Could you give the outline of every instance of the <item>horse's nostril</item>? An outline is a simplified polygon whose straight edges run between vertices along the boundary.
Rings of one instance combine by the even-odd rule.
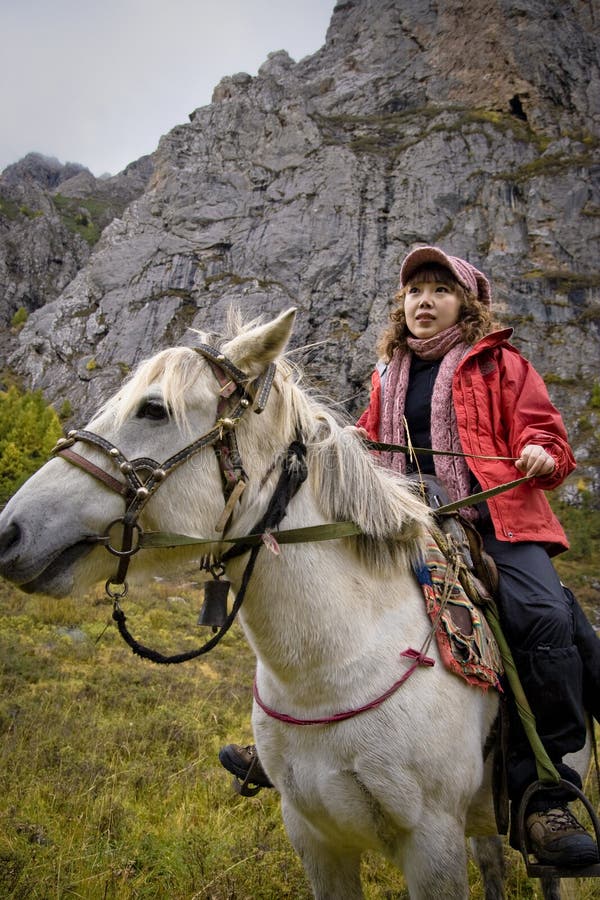
[[[21,529],[17,523],[13,522],[0,534],[0,554],[4,554],[20,541],[21,534]]]

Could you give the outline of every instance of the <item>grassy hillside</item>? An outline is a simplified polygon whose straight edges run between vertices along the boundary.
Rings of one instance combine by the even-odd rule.
[[[251,802],[231,793],[229,779],[216,760],[219,746],[233,737],[250,739],[248,716],[251,700],[252,660],[239,631],[229,636],[227,651],[213,654],[210,660],[177,667],[158,667],[135,658],[109,623],[111,610],[101,601],[55,603],[39,597],[24,598],[4,589],[0,622],[2,697],[0,705],[0,896],[17,898],[80,897],[90,898],[303,897],[301,870],[280,828],[276,796],[266,792]],[[199,635],[187,638],[197,617],[197,602],[184,595],[173,597],[160,588],[145,603],[127,603],[131,627],[163,647],[190,647]]]

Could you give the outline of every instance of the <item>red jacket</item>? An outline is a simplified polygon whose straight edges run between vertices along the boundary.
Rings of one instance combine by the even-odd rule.
[[[474,346],[458,365],[453,381],[453,399],[463,452],[477,455],[519,457],[526,444],[540,444],[555,459],[555,468],[551,475],[534,479],[487,500],[497,539],[511,542],[532,541],[543,544],[552,556],[569,547],[565,533],[550,507],[543,491],[557,487],[575,467],[575,461],[560,414],[550,401],[544,382],[530,363],[508,341],[513,329],[504,329],[487,335]],[[467,458],[467,464],[482,488],[486,490],[522,476],[511,461]],[[373,374],[370,404],[356,424],[365,428],[371,440],[380,440],[381,382],[377,369]]]

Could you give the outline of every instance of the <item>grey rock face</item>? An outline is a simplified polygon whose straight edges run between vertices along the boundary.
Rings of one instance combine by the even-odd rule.
[[[2,174],[2,183],[4,187],[18,189],[24,184],[34,184],[41,188],[49,190],[56,188],[64,182],[82,174],[92,174],[83,166],[76,163],[61,164],[57,159],[48,157],[38,153],[32,152],[18,162],[7,167]]]
[[[19,307],[31,312],[58,296],[71,281],[90,257],[91,249],[104,227],[144,190],[153,169],[148,156],[131,165],[120,175],[99,181],[84,167],[74,163],[63,164],[36,153],[31,153],[14,165],[7,167],[0,176],[0,323],[6,324]]]
[[[241,72],[221,80],[211,102],[162,139],[153,157],[153,176],[126,209],[105,228],[85,265],[57,297],[32,314],[9,361],[31,386],[42,387],[50,400],[70,399],[81,423],[138,360],[162,347],[189,339],[187,327],[217,329],[232,301],[251,315],[299,307],[296,346],[324,342],[298,357],[320,389],[353,414],[366,405],[376,342],[392,304],[401,259],[415,243],[436,243],[482,268],[492,279],[497,318],[517,325],[517,343],[544,376],[566,416],[576,447],[590,463],[583,473],[593,487],[595,443],[580,423],[598,415],[590,399],[594,380],[599,381],[598,276],[600,95],[598,3],[557,0],[471,0],[347,0],[336,5],[324,48],[295,64],[284,50],[271,54],[255,78]],[[79,170],[59,186],[64,197],[84,197],[90,178]]]

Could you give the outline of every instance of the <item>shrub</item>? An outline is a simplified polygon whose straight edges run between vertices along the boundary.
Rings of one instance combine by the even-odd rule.
[[[5,502],[37,468],[46,461],[49,453],[61,434],[62,429],[56,412],[46,404],[40,391],[22,394],[14,386],[4,392],[0,392],[0,502]]]
[[[68,230],[79,235],[91,245],[95,244],[99,239],[102,228],[114,216],[114,212],[110,213],[110,204],[91,198],[70,198],[57,193],[52,199],[57,212]]]
[[[21,306],[17,310],[12,317],[11,321],[11,325],[13,328],[20,329],[24,325],[28,318],[28,313],[26,309]]]
[[[68,419],[72,416],[73,412],[72,406],[69,400],[67,398],[61,405],[58,415],[61,421]]]

